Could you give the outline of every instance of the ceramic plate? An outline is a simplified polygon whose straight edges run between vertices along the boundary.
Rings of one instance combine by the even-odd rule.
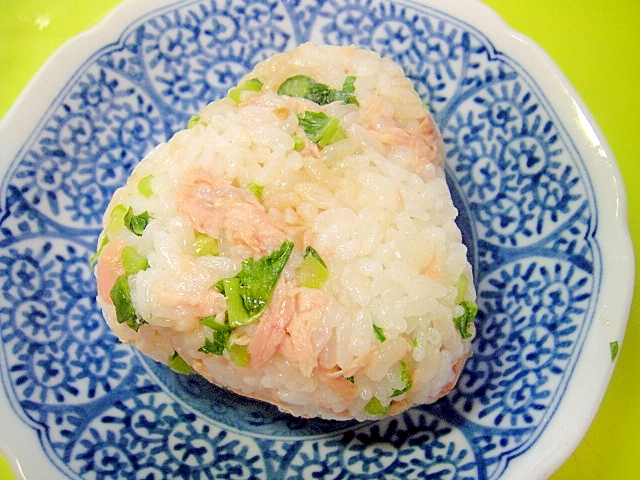
[[[633,264],[619,171],[606,143],[576,95],[547,57],[532,43],[507,28],[495,14],[474,1],[302,0],[191,0],[174,3],[161,0],[131,0],[121,5],[99,26],[69,43],[49,61],[6,116],[1,126],[0,311],[1,449],[25,478],[247,479],[370,478],[537,478],[547,476],[566,459],[585,432],[599,404],[614,365],[610,346],[621,345],[631,296]],[[185,126],[188,118],[207,103],[225,94],[257,61],[305,42],[352,44],[377,51],[402,65],[440,124],[447,150],[446,170],[476,278],[480,311],[474,351],[456,389],[440,401],[380,422],[360,423],[296,419],[259,402],[243,399],[195,378],[177,375],[119,343],[108,330],[94,301],[95,284],[88,260],[95,248],[102,213],[111,195],[147,151]]]

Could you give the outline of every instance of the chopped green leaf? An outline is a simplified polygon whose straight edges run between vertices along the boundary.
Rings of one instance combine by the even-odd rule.
[[[285,240],[279,248],[271,253],[256,260],[250,257],[242,261],[242,269],[235,277],[223,279],[215,284],[216,288],[227,297],[227,309],[229,324],[233,328],[253,322],[265,309],[274,291],[279,277],[293,249],[294,243]]]
[[[178,353],[174,351],[173,355],[169,356],[168,363],[169,368],[177,373],[188,375],[195,373],[194,371]]]
[[[469,330],[473,326],[473,322],[476,316],[478,311],[478,307],[474,302],[468,301],[462,301],[460,304],[464,310],[463,314],[453,319],[454,322],[458,328],[458,329],[463,340],[471,337],[472,335]]]
[[[208,255],[212,255],[217,256],[219,253],[219,247],[218,240],[200,232],[196,232],[193,244],[193,248],[195,253],[197,257]]]
[[[205,338],[205,345],[197,350],[202,353],[209,354],[222,355],[225,348],[227,348],[230,336],[230,330],[213,330],[213,339]]]
[[[135,234],[140,237],[147,226],[151,217],[147,211],[146,211],[134,216],[132,207],[129,207],[123,220],[125,226]]]
[[[89,266],[92,268],[99,257],[102,251],[109,241],[109,238],[105,235],[104,235],[96,252],[90,257],[89,262]]]
[[[230,359],[239,366],[245,366],[249,361],[249,354],[246,346],[232,343],[230,340],[233,327],[227,322],[228,316],[225,314],[225,323],[218,322],[215,315],[200,319],[200,324],[210,327],[213,331],[213,335],[212,339],[205,339],[205,345],[198,350],[201,352],[222,355],[226,348],[229,353]]]
[[[224,293],[226,297],[228,322],[231,326],[235,327],[251,323],[252,319],[245,305],[242,295],[240,277],[224,278],[223,280]]]
[[[346,138],[346,135],[338,119],[334,117],[329,117],[323,112],[315,112],[305,111],[304,114],[297,114],[301,127],[310,139],[320,147],[324,147],[331,144]]]
[[[212,328],[213,330],[224,331],[230,331],[231,329],[228,323],[222,323],[217,321],[217,315],[213,315],[211,316],[200,319],[199,323],[205,326]]]
[[[347,94],[354,94],[355,92],[355,86],[356,76],[351,75],[346,77],[343,83],[342,91],[346,93]],[[354,103],[358,104],[357,101]],[[347,102],[345,103],[349,103],[351,102]]]
[[[364,411],[372,415],[385,415],[388,411],[390,407],[388,406],[383,406],[380,401],[377,397],[373,396],[370,400],[366,405]]]
[[[294,97],[304,98],[320,105],[326,105],[335,101],[340,101],[346,104],[353,104],[358,105],[358,102],[354,95],[355,91],[355,77],[348,76],[343,85],[343,90],[334,89],[327,85],[319,82],[308,76],[304,75],[295,75],[285,80],[278,89],[278,94]]]
[[[109,239],[125,224],[124,220],[127,215],[128,209],[122,204],[117,204],[111,211],[109,217],[109,222],[105,229],[105,234]]]
[[[138,192],[146,198],[150,198],[153,193],[151,182],[154,177],[153,175],[147,175],[141,179],[138,183],[137,188]]]
[[[225,322],[225,323],[218,322],[215,315],[200,319],[199,323],[213,329],[213,334],[212,339],[205,338],[205,345],[199,349],[200,352],[205,353],[210,353],[222,356],[223,350],[228,347],[231,329],[229,324]]]
[[[205,125],[205,123],[203,122],[201,122],[201,117],[198,115],[194,115],[190,117],[187,124],[187,128],[192,128],[196,125],[198,124],[202,124]]]
[[[125,246],[122,250],[121,255],[122,263],[126,273],[129,274],[135,274],[142,270],[146,270],[149,266],[147,258],[139,254],[134,247],[130,246]]]
[[[250,191],[258,198],[260,198],[264,187],[255,183],[250,183],[246,185],[246,188]]]
[[[230,360],[238,366],[243,367],[248,364],[250,360],[250,356],[246,345],[241,345],[232,343],[227,349],[229,354]]]
[[[400,372],[401,380],[405,386],[401,389],[394,389],[393,393],[390,397],[396,397],[405,393],[410,390],[412,386],[412,382],[408,374],[408,369],[406,364],[403,360],[401,363],[401,374]]]
[[[386,336],[382,328],[377,326],[374,323],[373,327],[374,333],[377,339],[382,343],[386,340]]]
[[[293,249],[294,245],[291,241],[284,241],[279,248],[268,255],[264,256],[256,261],[252,258],[245,259],[242,263],[242,269],[238,276],[240,280],[243,293],[242,297],[249,313],[253,315],[264,310],[274,290],[281,273]]]
[[[297,271],[297,278],[299,286],[310,288],[321,288],[328,278],[328,270],[327,266],[316,250],[309,246],[306,249],[303,259]]]
[[[117,278],[110,292],[110,297],[115,307],[116,313],[116,318],[119,323],[125,323],[131,328],[136,331],[138,331],[139,327],[146,322],[136,314],[131,298],[128,277],[127,275],[123,275]]]
[[[461,275],[456,285],[457,293],[455,304],[459,304],[463,301],[468,289],[469,281],[465,275]]]
[[[300,136],[296,134],[293,134],[292,137],[294,141],[294,150],[298,152],[302,151],[304,149],[305,143],[304,139]]]
[[[613,361],[617,357],[619,350],[619,345],[618,341],[613,341],[608,345],[610,346],[611,360]]]
[[[231,89],[228,96],[232,100],[236,103],[240,103],[241,99],[241,93],[249,91],[257,92],[261,90],[263,85],[263,82],[256,78],[252,78],[237,86]]]
[[[123,204],[119,204],[113,207],[109,215],[109,221],[104,230],[104,235],[100,244],[100,245],[94,255],[90,258],[89,263],[91,267],[96,262],[105,246],[107,245],[110,240],[124,224],[124,219],[127,213],[127,209]]]
[[[305,250],[305,252],[303,258],[308,258],[310,257],[315,259],[322,267],[327,268],[326,264],[319,254],[313,247],[309,246],[307,246]]]
[[[349,376],[351,377],[346,377],[346,380],[350,382],[351,384],[355,384],[355,380],[354,376]]]

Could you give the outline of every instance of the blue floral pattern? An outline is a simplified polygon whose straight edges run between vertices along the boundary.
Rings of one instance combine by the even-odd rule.
[[[511,461],[535,444],[565,389],[590,324],[599,289],[599,249],[593,238],[597,208],[581,160],[550,105],[529,76],[472,26],[420,3],[382,0],[188,0],[151,13],[129,25],[118,42],[102,48],[75,73],[12,164],[2,186],[3,215],[0,221],[0,319],[2,382],[16,414],[37,433],[49,458],[68,478],[270,478],[499,478]],[[432,111],[442,131],[447,151],[446,169],[463,234],[475,272],[480,310],[474,357],[469,361],[457,387],[444,399],[385,421],[365,423],[297,419],[261,402],[243,399],[195,377],[179,376],[121,344],[109,332],[94,301],[95,285],[87,260],[93,251],[106,204],[144,154],[185,125],[188,118],[210,101],[222,96],[258,61],[307,41],[354,45],[375,50],[401,64]]]

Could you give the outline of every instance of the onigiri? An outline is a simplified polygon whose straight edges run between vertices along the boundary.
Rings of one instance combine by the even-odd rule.
[[[452,390],[471,351],[476,310],[473,276],[445,177],[443,141],[434,119],[400,66],[376,53],[358,48],[305,44],[261,62],[221,99],[212,102],[190,120],[188,126],[144,157],[123,186],[116,191],[104,215],[104,227],[94,259],[99,303],[108,325],[118,338],[181,373],[201,375],[212,383],[247,397],[266,401],[295,416],[366,420],[398,414],[413,406],[433,402]]]

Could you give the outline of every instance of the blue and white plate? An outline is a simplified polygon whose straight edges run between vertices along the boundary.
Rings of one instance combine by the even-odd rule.
[[[633,263],[620,176],[612,154],[584,106],[552,62],[532,43],[509,29],[494,13],[473,0],[232,0],[128,0],[96,28],[67,44],[39,73],[0,125],[2,180],[0,198],[0,448],[25,478],[170,479],[419,478],[458,479],[537,478],[547,476],[565,460],[584,434],[600,402],[614,365],[610,347],[621,344],[631,298]],[[119,343],[106,327],[94,300],[95,284],[89,264],[108,199],[146,152],[185,126],[190,115],[223,94],[258,61],[304,42],[352,44],[377,51],[402,65],[440,124],[447,150],[446,168],[476,278],[480,311],[474,353],[454,391],[434,405],[415,408],[395,418],[367,423],[301,420],[211,386],[198,378],[179,376]]]

